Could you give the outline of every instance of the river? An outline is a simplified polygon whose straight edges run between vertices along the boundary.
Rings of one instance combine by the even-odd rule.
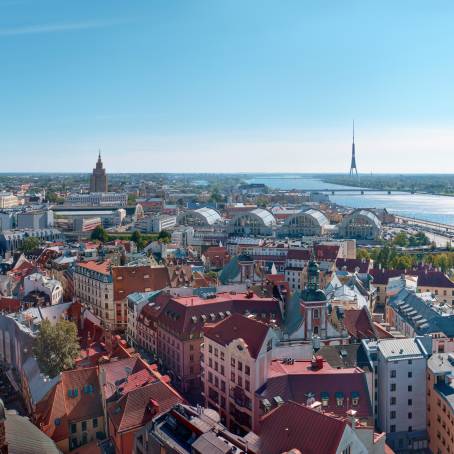
[[[381,193],[377,191],[377,193],[354,194],[342,193],[329,196],[331,201],[340,205],[355,208],[385,208],[390,212],[405,216],[453,225],[454,225],[454,197],[420,194],[400,193],[398,192],[390,194]],[[262,183],[274,189],[331,189],[352,188],[350,187],[326,183],[315,177],[292,175],[288,174],[284,175],[274,174],[264,176],[262,175],[254,176],[247,180],[250,183]]]

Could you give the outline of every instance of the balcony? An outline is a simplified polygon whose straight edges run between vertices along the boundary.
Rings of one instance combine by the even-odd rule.
[[[244,390],[238,386],[234,386],[236,387],[231,388],[229,396],[233,401],[237,407],[239,407],[252,411],[252,401],[245,394]]]

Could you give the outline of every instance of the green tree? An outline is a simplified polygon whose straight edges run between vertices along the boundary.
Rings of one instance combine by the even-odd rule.
[[[390,266],[395,269],[406,270],[408,270],[412,268],[413,263],[412,258],[408,255],[399,255],[395,257],[394,257],[390,263]]]
[[[357,252],[357,258],[360,259],[364,259],[368,260],[372,257],[371,256],[368,250],[364,249],[359,249]]]
[[[97,240],[103,243],[108,242],[109,240],[109,236],[105,229],[101,226],[97,226],[93,231],[91,234],[91,239],[93,240]]]
[[[42,373],[52,378],[56,376],[61,372],[65,370],[72,369],[80,352],[80,347],[78,339],[77,327],[75,323],[65,320],[60,320],[53,326],[49,320],[44,320],[39,327],[39,331],[34,341],[33,352],[37,360],[39,366]]]
[[[56,194],[56,192],[52,191],[48,191],[46,195],[46,198],[49,203],[56,203],[60,204],[64,202],[64,199]]]
[[[158,239],[158,241],[160,241],[163,243],[170,243],[171,239],[171,233],[165,230],[161,230],[163,231],[159,232]]]
[[[143,248],[145,245],[145,241],[140,231],[137,230],[133,232],[130,238],[130,240],[134,242],[139,250],[143,249]]]
[[[409,240],[407,234],[404,232],[400,232],[394,237],[393,242],[393,244],[397,246],[405,247],[409,245]]]
[[[137,196],[134,194],[128,194],[128,205],[135,205],[136,203]]]
[[[445,254],[439,254],[434,257],[434,262],[433,264],[437,267],[439,267],[445,274],[448,270],[449,266],[449,260],[447,255]]]
[[[212,192],[209,199],[211,202],[218,203],[222,202],[224,200],[222,195],[216,190]]]
[[[26,254],[30,253],[38,248],[40,244],[40,240],[38,238],[34,237],[26,237],[22,243],[21,250]]]

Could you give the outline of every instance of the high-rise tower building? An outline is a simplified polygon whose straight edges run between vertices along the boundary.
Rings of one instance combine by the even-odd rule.
[[[355,172],[357,177],[358,176],[357,165],[356,165],[355,146],[354,127],[354,120],[353,122],[353,134],[352,149],[352,153],[350,171],[350,176],[354,176],[353,175]]]
[[[101,154],[99,151],[98,160],[96,166],[93,170],[90,181],[90,192],[108,192],[108,178],[101,159]]]

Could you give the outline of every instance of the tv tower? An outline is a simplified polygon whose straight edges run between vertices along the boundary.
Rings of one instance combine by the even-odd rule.
[[[353,121],[353,134],[352,149],[352,153],[350,170],[349,175],[352,177],[355,172],[357,177],[358,176],[358,172],[356,163],[355,150],[355,140],[354,131],[355,133],[354,126],[354,119]]]

